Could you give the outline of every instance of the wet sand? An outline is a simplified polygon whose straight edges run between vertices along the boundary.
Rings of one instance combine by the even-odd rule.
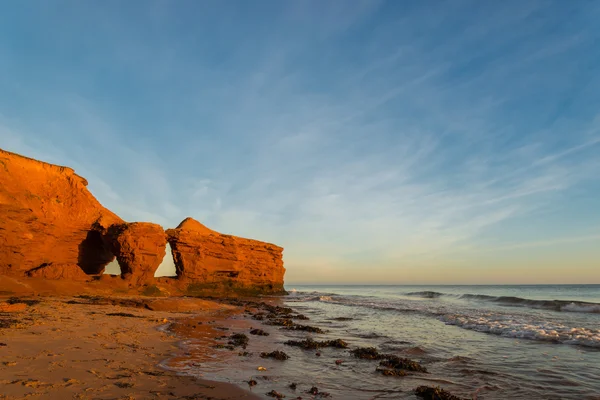
[[[5,299],[0,299],[0,399],[191,399],[259,399],[253,394],[233,385],[180,375],[160,367],[161,362],[172,357],[182,356],[183,349],[178,345],[180,338],[165,329],[173,324],[187,326],[192,312],[194,325],[215,325],[240,311],[238,307],[198,299],[165,299],[145,304],[134,299],[124,299],[126,306],[111,304],[98,304],[88,299],[37,297],[38,304],[7,304]]]

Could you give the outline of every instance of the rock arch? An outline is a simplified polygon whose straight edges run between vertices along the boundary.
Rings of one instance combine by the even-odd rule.
[[[166,238],[163,228],[157,224],[141,222],[113,225],[109,227],[105,235],[110,242],[112,251],[115,255],[121,269],[121,274],[122,278],[128,280],[131,286],[139,286],[152,283],[155,281],[154,274],[165,256]]]

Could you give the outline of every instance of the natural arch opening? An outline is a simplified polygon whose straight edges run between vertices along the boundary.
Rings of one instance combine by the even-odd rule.
[[[109,244],[104,239],[101,233],[94,230],[89,230],[86,237],[79,245],[78,262],[79,267],[87,274],[92,275],[101,274],[104,270],[106,265],[115,259],[115,257],[111,251]]]
[[[116,258],[108,264],[105,268],[104,274],[111,275],[121,275],[121,268],[119,264],[117,259]]]
[[[167,243],[165,249],[166,253],[161,263],[154,273],[154,277],[176,277],[177,275],[175,266],[170,245]]]

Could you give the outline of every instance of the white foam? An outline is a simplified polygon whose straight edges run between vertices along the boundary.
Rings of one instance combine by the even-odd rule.
[[[600,305],[594,304],[593,304],[570,303],[561,307],[561,311],[577,312],[588,313],[600,313]]]
[[[439,318],[448,325],[455,325],[465,329],[481,332],[499,335],[505,337],[536,340],[567,344],[573,344],[591,347],[600,347],[600,330],[581,327],[569,327],[559,323],[551,323],[547,322],[533,323],[529,321],[520,320],[503,315],[489,315],[470,316],[464,315],[445,315]]]

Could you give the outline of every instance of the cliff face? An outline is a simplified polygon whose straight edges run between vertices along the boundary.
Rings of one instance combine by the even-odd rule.
[[[0,150],[0,274],[18,276],[25,274],[40,277],[66,277],[70,279],[84,279],[87,274],[97,274],[103,272],[104,268],[114,257],[100,233],[91,230],[92,225],[99,220],[101,224],[111,224],[124,222],[117,216],[103,207],[86,188],[88,182],[77,174],[70,168],[49,164]]]
[[[154,283],[154,274],[156,270],[160,265],[165,255],[166,239],[165,233],[162,227],[156,224],[139,222],[140,223],[129,223],[111,226],[106,234],[111,244],[111,248],[117,259],[120,266],[123,279],[128,280],[132,286],[138,286]]]
[[[222,234],[208,228],[192,218],[187,218],[175,229],[171,229],[166,231],[179,279],[185,282],[193,282],[202,283],[210,289],[236,288],[253,291],[279,293],[283,291],[283,279],[285,271],[282,258],[283,248],[269,243]]]
[[[189,218],[185,220],[176,228],[165,232],[160,225],[145,222],[127,223],[99,203],[86,188],[87,181],[74,173],[72,169],[42,162],[0,150],[0,275],[60,281],[94,281],[95,288],[101,287],[104,281],[108,287],[117,285],[121,291],[163,284],[165,292],[184,294],[210,294],[242,292],[247,293],[283,293],[283,275],[282,248],[271,244],[218,233]],[[164,258],[167,238],[171,246],[178,278],[155,279],[154,274]],[[121,269],[121,280],[102,275],[105,266],[116,257]]]

